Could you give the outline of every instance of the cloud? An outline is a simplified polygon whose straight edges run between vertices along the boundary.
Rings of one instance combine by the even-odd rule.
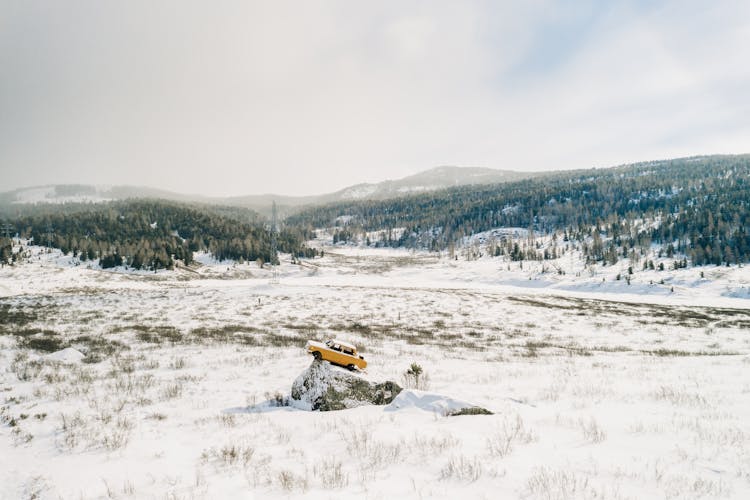
[[[0,165],[7,188],[46,182],[85,182],[144,184],[205,194],[237,194],[273,191],[294,194],[330,191],[357,182],[398,177],[441,164],[473,165],[524,170],[584,167],[671,156],[747,150],[750,69],[746,63],[750,34],[750,9],[745,2],[593,2],[419,2],[239,2],[44,2],[32,0],[10,4],[0,24]]]

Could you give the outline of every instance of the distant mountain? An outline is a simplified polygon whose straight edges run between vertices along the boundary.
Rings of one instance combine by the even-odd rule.
[[[333,194],[336,200],[326,200],[330,201],[365,199],[386,199],[416,193],[441,189],[458,186],[484,184],[494,184],[515,181],[536,176],[537,174],[485,168],[469,167],[441,166],[397,180],[390,180],[373,184],[360,184],[346,188]]]
[[[291,196],[268,194],[227,197],[210,197],[184,194],[146,187],[128,186],[58,185],[38,186],[18,189],[0,194],[0,204],[9,205],[45,203],[96,203],[134,198],[149,199],[161,199],[175,201],[228,205],[254,209],[263,215],[270,215],[272,202],[276,202],[282,215],[293,211],[295,207],[351,200],[382,200],[410,194],[466,185],[505,183],[533,177],[541,174],[517,172],[484,168],[441,166],[397,180],[388,180],[378,183],[365,183],[351,186],[329,194],[305,196]]]
[[[18,189],[0,194],[0,203],[8,205],[31,204],[98,203],[134,198],[157,199],[163,199],[175,201],[202,201],[210,199],[197,196],[185,195],[168,191],[145,187],[125,186],[76,185],[44,185]]]

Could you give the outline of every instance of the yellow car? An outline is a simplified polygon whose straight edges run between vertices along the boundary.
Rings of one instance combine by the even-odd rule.
[[[311,340],[307,342],[306,347],[307,351],[313,355],[316,360],[325,360],[330,362],[330,363],[346,367],[351,370],[357,369],[364,370],[367,364],[363,356],[358,355],[356,347],[348,343],[337,340],[327,340],[323,343]]]

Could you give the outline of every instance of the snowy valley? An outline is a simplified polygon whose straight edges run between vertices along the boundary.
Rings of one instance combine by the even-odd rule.
[[[750,385],[745,374],[750,364],[750,274],[745,266],[706,266],[684,269],[636,270],[630,283],[615,278],[624,268],[599,265],[593,273],[578,259],[518,263],[502,258],[449,258],[449,254],[337,245],[325,237],[311,243],[323,250],[323,256],[293,264],[287,254],[278,266],[219,261],[198,253],[192,266],[154,272],[103,269],[33,245],[30,261],[0,269],[0,419],[0,498],[342,498],[452,498],[467,495],[477,498],[582,499],[675,498],[745,498],[750,490]],[[331,412],[305,411],[288,403],[292,382],[313,360],[302,348],[307,340],[335,337],[356,344],[369,362],[364,378],[391,381],[489,409],[494,414],[450,416],[410,393],[411,403],[385,407],[371,405]],[[403,376],[412,363],[420,364],[425,374],[417,387]],[[566,272],[549,272],[552,263]]]

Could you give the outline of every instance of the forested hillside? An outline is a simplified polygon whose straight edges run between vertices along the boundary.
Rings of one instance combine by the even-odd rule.
[[[193,206],[171,202],[152,200],[140,200],[95,204],[37,205],[17,209],[16,215],[8,217],[11,234],[17,234],[23,238],[31,238],[35,244],[50,246],[77,257],[83,261],[99,259],[103,268],[125,264],[137,269],[171,268],[176,258],[187,264],[191,263],[194,251],[209,251],[219,260],[229,259],[275,263],[279,260],[273,251],[272,233],[252,211],[235,207]],[[284,230],[275,235],[278,250],[300,256],[313,256],[315,251],[304,246],[306,235],[294,230]]]
[[[621,167],[567,172],[512,183],[482,186],[461,187],[385,201],[348,202],[308,208],[287,219],[287,223],[306,229],[336,227],[335,241],[366,240],[374,244],[438,250],[450,247],[466,236],[501,227],[529,228],[532,235],[551,235],[560,247],[569,242],[577,242],[589,260],[611,262],[638,252],[643,253],[655,242],[670,256],[678,253],[696,265],[750,262],[750,155],[700,157],[643,163]],[[522,248],[509,241],[507,246],[500,244],[493,251],[497,254],[510,254],[515,260],[557,258],[557,248],[535,248],[532,243]]]

